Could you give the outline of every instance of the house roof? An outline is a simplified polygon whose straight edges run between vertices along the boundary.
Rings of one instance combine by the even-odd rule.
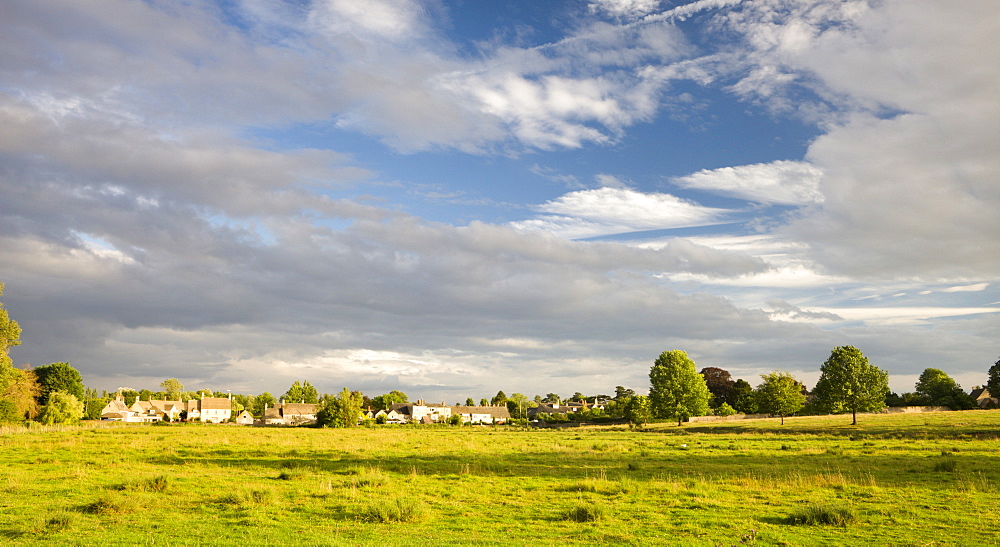
[[[494,418],[500,418],[509,419],[510,415],[508,409],[503,406],[452,406],[452,414],[483,414],[488,415]]]
[[[976,400],[980,399],[989,398],[992,396],[991,395],[985,386],[980,388],[974,389],[971,393],[971,397]]]
[[[227,398],[205,397],[200,399],[199,400],[199,406],[200,410],[211,409],[229,410],[232,406],[231,401]]]
[[[282,414],[285,416],[312,416],[316,414],[316,407],[319,406],[315,404],[297,403],[285,403],[282,407]]]

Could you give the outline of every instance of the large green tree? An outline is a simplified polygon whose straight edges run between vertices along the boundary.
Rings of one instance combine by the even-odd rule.
[[[6,380],[11,373],[12,375],[13,364],[9,356],[9,349],[20,344],[20,339],[21,329],[17,322],[11,319],[8,313],[0,302],[0,382]],[[4,284],[0,281],[0,296],[2,296],[4,291]]]
[[[398,390],[393,390],[388,393],[376,396],[371,399],[373,410],[377,411],[382,410],[388,410],[395,404],[408,403],[409,401],[407,394]]]
[[[84,403],[71,394],[59,391],[54,391],[49,394],[47,405],[43,406],[38,418],[40,422],[50,425],[55,424],[70,424],[78,422],[84,416]]]
[[[703,376],[696,371],[695,364],[683,350],[664,351],[656,360],[649,374],[651,385],[649,395],[653,415],[658,418],[675,418],[680,426],[687,417],[705,415],[709,410],[709,401],[711,396]]]
[[[806,396],[802,391],[802,384],[794,379],[790,372],[776,371],[771,373],[761,375],[763,381],[757,388],[756,392],[759,411],[780,416],[783,426],[785,416],[792,414],[802,409],[806,400]]]
[[[852,412],[852,425],[857,425],[857,412],[872,412],[880,410],[885,407],[885,397],[889,393],[887,372],[872,365],[858,348],[851,346],[838,346],[832,351],[830,356],[821,367],[821,376],[813,391],[819,407],[831,413]]]
[[[921,374],[915,385],[915,392],[923,399],[925,403],[934,406],[945,406],[955,410],[965,410],[978,407],[976,403],[945,371],[934,368],[927,368]]]
[[[297,379],[283,396],[284,402],[314,404],[318,403],[319,395],[315,387],[310,384],[307,380],[300,383]]]
[[[991,398],[1000,398],[1000,359],[998,359],[994,365],[989,368],[988,375],[988,381],[986,386]]]
[[[162,381],[160,385],[161,389],[169,400],[178,400],[184,391],[184,386],[178,379],[174,378]]]
[[[47,365],[36,367],[34,371],[41,390],[38,401],[40,405],[45,405],[48,401],[49,394],[55,391],[60,391],[74,395],[78,400],[82,401],[86,393],[81,374],[67,362],[58,362]]]
[[[326,427],[354,427],[358,425],[358,420],[361,415],[363,396],[359,391],[351,391],[346,387],[334,397],[326,396],[320,401],[317,413],[317,424]]]

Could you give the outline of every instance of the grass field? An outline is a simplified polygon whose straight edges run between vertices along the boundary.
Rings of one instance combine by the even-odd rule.
[[[656,424],[638,433],[623,428],[544,430],[394,426],[348,430],[251,428],[225,425],[108,425],[46,430],[8,430],[0,434],[0,543],[64,545],[528,545],[991,545],[1000,537],[1000,440],[1000,410],[930,414],[859,416],[860,426],[849,426],[850,416],[761,420],[719,424]]]

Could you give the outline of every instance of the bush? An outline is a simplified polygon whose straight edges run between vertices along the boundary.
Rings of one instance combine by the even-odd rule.
[[[422,519],[425,513],[423,506],[411,498],[398,497],[390,500],[374,501],[369,503],[362,512],[361,518],[367,522],[390,523],[398,523],[415,522]]]
[[[737,411],[731,407],[728,403],[722,403],[719,407],[715,409],[714,414],[717,416],[731,416],[737,414]]]
[[[788,519],[791,524],[821,525],[846,526],[857,521],[857,516],[847,507],[813,503],[809,505],[799,512],[792,515]]]
[[[562,519],[577,522],[595,522],[604,518],[604,510],[599,506],[588,504],[579,504],[563,514]]]

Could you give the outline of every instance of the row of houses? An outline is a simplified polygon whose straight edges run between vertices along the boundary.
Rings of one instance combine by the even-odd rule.
[[[160,421],[198,421],[216,423],[228,422],[232,416],[232,402],[230,398],[204,397],[187,401],[155,400],[137,400],[131,405],[126,405],[121,395],[107,404],[102,411],[102,419],[136,423],[148,423]],[[462,423],[483,424],[506,424],[511,418],[506,406],[451,406],[444,404],[426,404],[422,399],[415,403],[396,403],[390,409],[375,411],[368,409],[359,418],[359,422],[368,419],[394,424],[446,422],[454,416],[461,416]],[[282,401],[278,405],[264,408],[263,418],[256,421],[246,409],[238,413],[234,422],[244,425],[291,426],[312,424],[317,421],[317,404],[289,403]]]
[[[230,398],[204,397],[187,401],[171,400],[156,400],[150,399],[145,401],[137,399],[132,405],[126,405],[122,395],[118,395],[115,399],[109,402],[102,411],[101,415],[102,419],[120,421],[132,423],[147,423],[161,421],[177,421],[181,420],[220,423],[229,421],[232,415],[232,403]]]

